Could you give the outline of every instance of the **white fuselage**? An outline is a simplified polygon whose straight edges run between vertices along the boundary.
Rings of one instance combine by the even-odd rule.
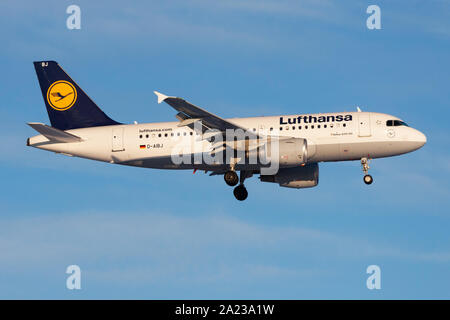
[[[388,114],[364,112],[346,112],[340,113],[276,116],[226,119],[231,123],[258,134],[306,139],[308,143],[308,162],[359,160],[364,157],[369,158],[378,158],[399,155],[416,150],[425,144],[427,138],[420,131],[404,125],[398,126],[387,126],[387,120],[400,120]],[[28,145],[59,153],[106,162],[150,168],[173,169],[189,169],[196,168],[213,171],[218,169],[214,165],[202,163],[175,165],[171,157],[175,148],[185,148],[185,150],[210,150],[211,143],[204,139],[189,127],[179,127],[179,122],[163,122],[157,123],[119,125],[67,130],[67,132],[82,138],[82,142],[64,143],[51,142],[45,137],[40,135],[29,138]]]

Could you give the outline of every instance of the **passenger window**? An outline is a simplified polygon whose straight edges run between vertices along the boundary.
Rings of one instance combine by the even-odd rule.
[[[161,133],[160,134],[159,132],[158,137],[161,137]]]
[[[302,126],[297,127],[299,128],[300,131],[302,128]]]
[[[146,138],[149,138],[149,135],[147,133]]]
[[[308,127],[309,126],[305,125],[305,129],[308,129]]]
[[[322,127],[320,125],[316,126],[320,129]]]
[[[143,137],[143,135],[141,135],[138,137],[142,139]]]
[[[314,125],[311,125],[311,129],[314,129]]]
[[[270,127],[270,131],[273,131],[273,127]]]
[[[324,128],[327,128],[327,125],[325,123]]]
[[[284,128],[280,127],[280,131],[284,130],[282,129]]]

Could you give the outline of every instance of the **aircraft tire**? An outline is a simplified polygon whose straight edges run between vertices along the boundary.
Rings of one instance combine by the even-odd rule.
[[[365,175],[363,179],[365,184],[369,185],[373,183],[373,179],[371,175]]]
[[[248,198],[248,192],[244,185],[240,184],[242,185],[237,186],[233,191],[233,193],[237,200],[242,201]]]
[[[230,186],[234,186],[238,184],[239,180],[239,178],[236,172],[234,171],[227,171],[224,175],[224,179],[226,183]]]

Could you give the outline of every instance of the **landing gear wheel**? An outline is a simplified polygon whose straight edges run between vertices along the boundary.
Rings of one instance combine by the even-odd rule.
[[[248,194],[247,190],[244,185],[241,184],[234,189],[233,193],[237,200],[241,201],[245,200],[248,196]]]
[[[362,158],[361,159],[361,163],[364,174],[365,174],[363,179],[364,183],[368,185],[372,184],[373,180],[372,176],[368,174],[369,166],[369,159],[365,157],[364,157]]]
[[[369,185],[372,184],[373,180],[372,176],[367,174],[368,175],[365,175],[363,179],[365,184]]]
[[[236,172],[234,171],[227,171],[224,175],[224,179],[226,183],[230,186],[234,186],[238,184],[239,180],[239,178]]]

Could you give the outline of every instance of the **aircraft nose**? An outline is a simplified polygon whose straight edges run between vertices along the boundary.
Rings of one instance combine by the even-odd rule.
[[[421,132],[417,130],[415,130],[414,139],[415,144],[416,142],[416,148],[418,149],[422,147],[427,141],[426,135]]]

